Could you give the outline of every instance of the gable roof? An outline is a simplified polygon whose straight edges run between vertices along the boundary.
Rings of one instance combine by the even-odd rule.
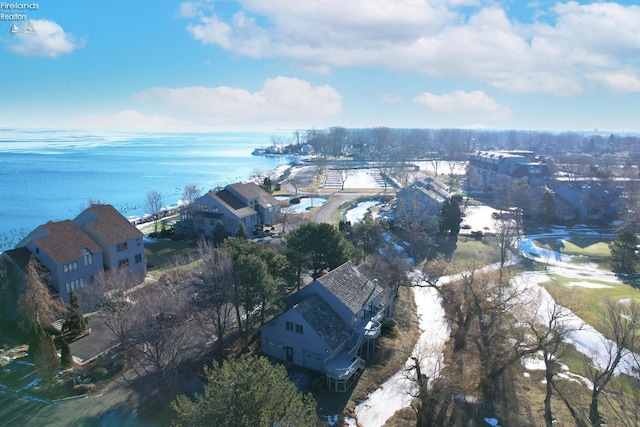
[[[143,237],[143,233],[139,230],[128,220],[111,205],[106,204],[104,205],[94,205],[84,211],[76,217],[76,222],[85,212],[90,211],[98,219],[94,221],[90,220],[84,225],[92,230],[108,244],[113,244],[132,239]]]
[[[227,209],[232,212],[239,217],[245,217],[251,215],[253,215],[257,212],[252,208],[239,199],[227,190],[222,189],[216,192],[209,192],[209,195],[216,201],[221,204]]]
[[[75,260],[83,257],[82,249],[88,248],[92,253],[101,253],[102,251],[98,244],[89,237],[80,227],[70,220],[55,222],[50,222],[39,227],[46,231],[47,236],[35,239],[35,243],[57,264]]]
[[[335,349],[350,338],[352,330],[328,304],[317,294],[313,294],[297,304],[293,307],[305,320],[310,326],[332,350]]]
[[[369,267],[364,264],[359,267],[355,267],[351,261],[349,261],[316,280],[330,292],[353,313],[358,312],[366,303],[384,292],[384,286],[380,285],[374,277],[373,273]]]
[[[266,208],[278,205],[279,201],[276,199],[268,192],[256,184],[252,182],[248,182],[244,183],[237,183],[231,184],[227,186],[246,199],[249,200],[258,198],[259,205]]]

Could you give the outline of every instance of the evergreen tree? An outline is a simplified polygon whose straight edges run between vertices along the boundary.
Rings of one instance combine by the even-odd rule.
[[[540,214],[544,222],[548,224],[552,223],[555,219],[555,203],[553,199],[552,193],[548,189],[541,195],[540,206]]]
[[[635,272],[635,266],[637,257],[636,254],[637,247],[640,242],[640,240],[632,231],[627,229],[618,233],[614,241],[610,243],[611,259],[611,266],[614,271]]]
[[[60,367],[60,359],[59,359],[53,342],[49,334],[38,324],[33,324],[30,329],[29,348],[29,354],[33,359],[36,366],[41,373],[41,375],[46,382],[51,381],[54,371]]]
[[[79,295],[72,290],[70,293],[70,300],[62,331],[74,337],[86,330],[87,326],[87,322],[83,314]]]
[[[454,196],[447,200],[443,203],[440,214],[439,230],[443,234],[449,231],[451,236],[457,236],[460,230],[460,225],[462,221],[462,213],[460,207],[461,196]]]
[[[214,229],[213,234],[213,241],[215,246],[220,246],[223,242],[226,237],[228,237],[228,234],[225,229],[224,225],[221,220],[218,220]]]
[[[171,405],[177,416],[174,426],[255,427],[269,427],[276,426],[305,427],[317,425],[316,404],[310,393],[304,395],[298,392],[294,384],[289,380],[286,369],[281,365],[271,365],[266,357],[243,357],[236,359],[223,361],[220,365],[214,364],[210,368],[205,367],[207,382],[203,395],[196,395],[194,401],[181,394]]]
[[[241,221],[236,231],[235,237],[237,237],[243,239],[248,239],[248,235],[245,227],[243,223]]]
[[[60,343],[61,351],[61,362],[60,362],[62,367],[65,368],[71,367],[73,365],[73,361],[72,354],[70,348],[68,344],[64,338],[62,338]]]
[[[299,274],[310,272],[314,278],[320,277],[323,271],[331,270],[343,264],[352,257],[357,258],[355,249],[333,225],[324,223],[319,224],[310,222],[290,232],[287,236],[288,257],[291,263],[297,266]]]

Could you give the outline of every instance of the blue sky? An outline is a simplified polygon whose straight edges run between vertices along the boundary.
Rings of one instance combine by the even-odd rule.
[[[365,127],[373,126],[438,128],[451,127],[502,129],[640,131],[640,8],[635,1],[601,2],[580,1],[462,0],[205,0],[184,2],[165,0],[108,1],[44,0],[35,2],[5,2],[0,3],[1,127],[95,128],[157,130],[290,130],[332,126]]]

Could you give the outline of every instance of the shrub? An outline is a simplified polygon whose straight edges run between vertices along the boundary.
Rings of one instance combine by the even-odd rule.
[[[108,370],[104,367],[98,367],[94,369],[93,368],[93,373],[96,378],[101,379],[107,376],[108,372]]]
[[[296,204],[300,204],[300,198],[296,197],[291,199],[290,199],[289,203],[292,205]]]
[[[114,364],[115,368],[117,372],[121,372],[126,368],[127,364],[127,362],[125,358],[117,360]]]
[[[78,384],[73,387],[74,390],[81,393],[89,393],[95,389],[95,384],[91,383],[87,384],[81,383],[83,384]]]
[[[385,337],[389,337],[392,338],[396,336],[396,321],[395,321],[391,319],[384,319],[381,323],[381,335]]]

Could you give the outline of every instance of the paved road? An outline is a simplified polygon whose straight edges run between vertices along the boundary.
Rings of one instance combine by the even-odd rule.
[[[334,216],[339,207],[346,203],[353,201],[361,197],[370,197],[375,198],[379,193],[363,192],[337,192],[330,195],[322,195],[329,198],[328,202],[323,205],[312,213],[312,220],[317,223],[329,223],[335,225],[339,222],[335,220]]]

